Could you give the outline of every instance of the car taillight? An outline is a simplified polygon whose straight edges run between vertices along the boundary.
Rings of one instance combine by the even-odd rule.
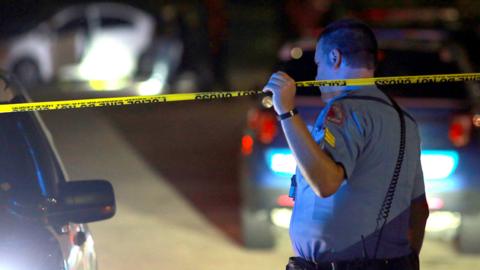
[[[460,115],[454,116],[450,124],[449,133],[448,131],[448,136],[453,145],[457,147],[462,147],[468,144],[470,140],[472,128],[472,117],[466,114],[464,115]]]
[[[241,147],[242,145],[241,150],[243,155],[247,156],[251,154],[253,150],[253,147],[254,143],[253,138],[249,135],[244,135],[242,138]]]
[[[250,127],[254,132],[256,137],[260,142],[265,144],[269,144],[273,141],[276,136],[278,132],[278,127],[277,120],[273,112],[260,110],[255,110],[250,113],[248,122]]]

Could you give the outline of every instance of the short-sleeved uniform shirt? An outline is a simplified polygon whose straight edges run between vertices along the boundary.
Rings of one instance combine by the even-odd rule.
[[[290,227],[290,235],[293,249],[297,255],[314,262],[321,262],[335,260],[349,260],[373,255],[378,234],[374,233],[378,214],[390,183],[398,156],[400,140],[400,120],[397,112],[386,95],[375,87],[371,86],[349,91],[331,100],[321,112],[311,132],[319,146],[344,168],[346,177],[335,194],[326,198],[317,197],[297,167],[297,184],[295,202]],[[411,201],[426,196],[420,159],[420,140],[417,126],[412,117],[406,114],[406,151],[390,214],[382,235],[381,241],[378,249],[377,258],[392,258],[406,255],[411,252],[407,236],[408,232]],[[360,99],[349,99],[348,96],[358,96],[380,98],[383,102]]]

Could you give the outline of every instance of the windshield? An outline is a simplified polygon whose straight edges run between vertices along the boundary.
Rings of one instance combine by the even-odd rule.
[[[0,156],[0,192],[7,192],[13,195],[16,201],[20,201],[24,203],[34,203],[46,197],[55,194],[55,187],[61,176],[56,159],[46,137],[43,132],[33,113],[9,113],[7,114],[0,114]],[[17,96],[12,102],[24,102],[23,98]]]
[[[376,76],[380,77],[387,76],[425,75],[430,74],[441,74],[462,73],[457,64],[453,59],[448,50],[444,49],[443,50],[432,52],[408,50],[384,50],[379,53],[380,59],[377,67]],[[394,96],[407,97],[442,98],[449,99],[464,99],[468,98],[466,88],[464,83],[447,83],[435,84],[432,83],[428,84],[417,84],[407,85],[385,86],[379,88]]]

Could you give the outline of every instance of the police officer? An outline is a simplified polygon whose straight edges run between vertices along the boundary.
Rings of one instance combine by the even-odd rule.
[[[273,103],[289,146],[298,164],[294,187],[295,203],[290,225],[290,237],[296,257],[291,257],[286,269],[418,269],[418,255],[421,249],[428,212],[420,158],[420,141],[418,128],[413,118],[398,107],[395,102],[374,86],[362,87],[329,86],[320,88],[322,99],[326,103],[312,130],[308,129],[295,107],[296,82],[284,72],[277,72],[272,75],[264,90],[273,94]],[[317,80],[373,77],[376,62],[377,42],[372,30],[362,22],[351,20],[341,20],[332,23],[325,28],[318,41],[315,56],[317,67]],[[390,192],[391,208],[385,205],[394,177],[394,170],[400,161],[400,169],[397,173],[394,195]],[[404,133],[403,143],[404,151],[400,151],[402,143],[402,129]],[[382,222],[386,207],[389,213]]]

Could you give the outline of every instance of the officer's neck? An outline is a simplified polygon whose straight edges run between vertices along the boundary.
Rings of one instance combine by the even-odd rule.
[[[333,79],[343,79],[364,78],[369,78],[374,76],[374,70],[365,68],[345,68],[338,71],[335,75]],[[362,89],[358,87],[346,86],[327,86],[325,87],[321,87],[322,100],[325,102],[328,102],[334,98],[345,93],[347,91],[355,90],[357,89]]]

